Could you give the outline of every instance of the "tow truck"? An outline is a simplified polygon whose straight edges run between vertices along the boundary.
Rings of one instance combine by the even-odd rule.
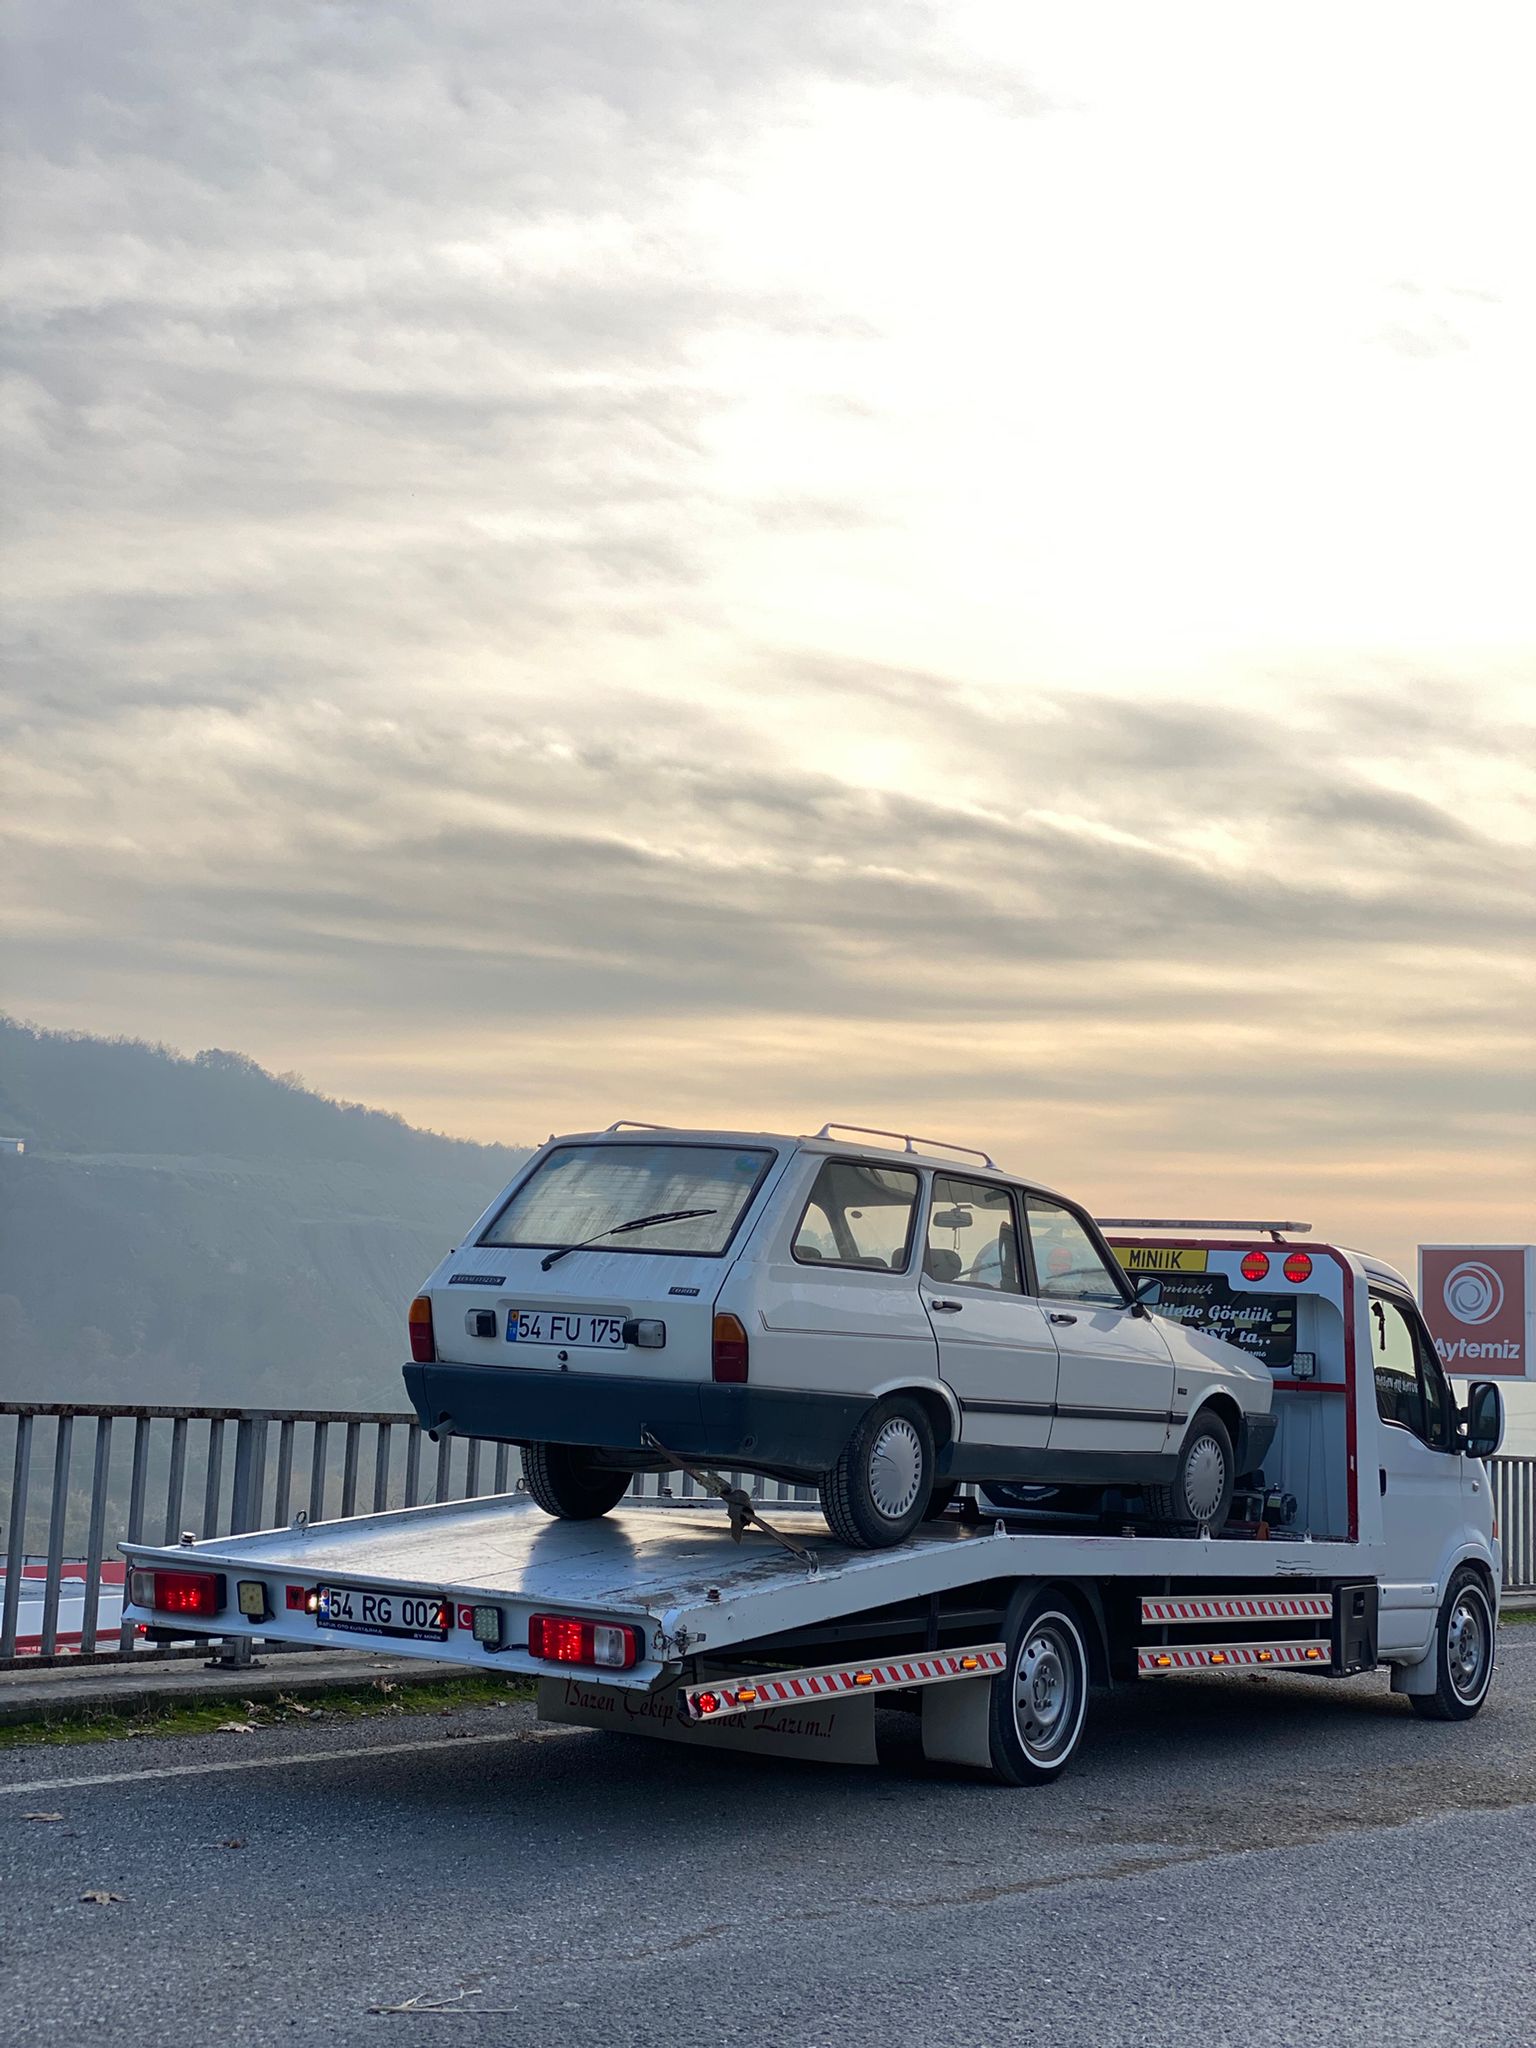
[[[1474,1383],[1458,1409],[1406,1280],[1387,1264],[1355,1250],[1307,1242],[1307,1224],[1101,1219],[1109,1241],[1156,1311],[1219,1333],[1265,1359],[1281,1419],[1265,1470],[1219,1532],[1167,1533],[1114,1493],[1089,1504],[1039,1488],[970,1492],[899,1547],[872,1553],[834,1543],[814,1506],[751,1497],[730,1473],[692,1472],[686,1500],[653,1476],[655,1493],[592,1521],[552,1521],[520,1494],[372,1514],[171,1546],[128,1544],[127,1620],[162,1640],[254,1638],[315,1647],[381,1649],[468,1669],[536,1677],[541,1718],[699,1745],[873,1764],[878,1704],[915,1707],[926,1757],[1015,1785],[1053,1781],[1080,1750],[1093,1687],[1268,1671],[1345,1678],[1383,1667],[1420,1717],[1466,1721],[1482,1708],[1494,1674],[1500,1576],[1499,1543],[1485,1463],[1503,1435],[1502,1395],[1494,1382]]]

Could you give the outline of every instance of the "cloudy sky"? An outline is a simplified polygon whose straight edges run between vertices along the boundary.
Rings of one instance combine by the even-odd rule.
[[[229,1048],[452,1132],[513,1140],[627,1116],[804,1129],[831,1115],[965,1139],[1119,1213],[1294,1213],[1403,1258],[1419,1236],[1532,1236],[1532,744],[1536,723],[1536,289],[1530,8],[938,5],[909,0],[567,0],[288,6],[17,0],[5,87],[7,765],[4,1006],[39,1023]]]

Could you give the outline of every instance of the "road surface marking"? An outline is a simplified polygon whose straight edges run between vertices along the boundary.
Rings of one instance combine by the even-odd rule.
[[[145,1768],[88,1776],[55,1777],[0,1785],[0,1796],[32,1795],[45,1790],[61,1790],[153,1780],[191,1777],[235,1770],[290,1767],[337,1761],[405,1755],[420,1756],[435,1749],[454,1752],[487,1745],[559,1739],[583,1731],[562,1729],[536,1732],[510,1730],[498,1733],[317,1752],[307,1752],[269,1757],[233,1757],[223,1761]]]

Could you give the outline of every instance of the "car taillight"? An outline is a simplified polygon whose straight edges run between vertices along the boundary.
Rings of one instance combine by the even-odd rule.
[[[569,1616],[532,1614],[528,1624],[528,1648],[531,1655],[544,1660],[608,1668],[629,1669],[639,1660],[639,1631],[624,1625],[600,1623]]]
[[[436,1354],[431,1301],[428,1296],[415,1297],[410,1306],[408,1320],[412,1362],[434,1363]]]
[[[1242,1259],[1240,1269],[1243,1277],[1250,1281],[1262,1280],[1269,1273],[1270,1261],[1268,1255],[1261,1250],[1254,1250],[1247,1253]]]
[[[1304,1282],[1312,1275],[1313,1263],[1311,1256],[1304,1252],[1297,1252],[1289,1255],[1284,1261],[1283,1272],[1286,1280],[1295,1284]]]
[[[225,1603],[222,1575],[177,1571],[155,1571],[135,1568],[130,1575],[129,1604],[172,1615],[211,1618],[217,1615]]]
[[[712,1379],[716,1382],[742,1384],[748,1381],[748,1340],[746,1330],[738,1317],[730,1313],[717,1313],[713,1320],[712,1357]]]

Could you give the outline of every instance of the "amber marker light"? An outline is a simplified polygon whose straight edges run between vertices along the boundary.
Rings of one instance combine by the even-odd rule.
[[[759,1698],[758,1690],[751,1686],[745,1686],[738,1689],[735,1695],[736,1704],[747,1704],[755,1701]]]
[[[979,1668],[980,1660],[973,1656],[966,1656],[959,1659],[961,1668],[967,1670],[974,1670]]]

